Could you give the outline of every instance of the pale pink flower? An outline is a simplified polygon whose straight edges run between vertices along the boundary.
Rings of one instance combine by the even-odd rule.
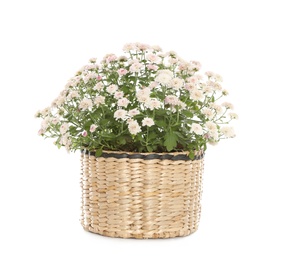
[[[168,95],[167,97],[166,95],[165,101],[164,99],[165,104],[169,104],[173,106],[178,105],[180,100],[179,99],[177,96],[173,95]]]
[[[98,126],[94,124],[93,123],[90,127],[90,132],[92,133],[96,130]]]
[[[193,64],[194,69],[198,71],[198,69],[199,71],[201,67],[201,63],[197,61],[191,61],[192,66]]]
[[[156,76],[155,81],[163,85],[168,85],[170,82],[172,78],[172,77],[173,76],[168,73],[160,73]]]
[[[82,133],[82,136],[85,137],[88,135],[87,131],[85,129]]]
[[[65,134],[64,133],[60,139],[60,144],[63,145],[67,145],[68,144],[70,140],[69,139],[69,135],[70,134],[66,133]]]
[[[47,129],[50,123],[50,119],[51,120],[49,116],[47,116],[41,123],[41,128],[45,130]]]
[[[151,47],[154,51],[162,51],[162,48],[160,46],[156,45],[155,45]]]
[[[178,90],[183,86],[184,82],[182,79],[178,78],[173,78],[173,80],[172,78],[168,84],[168,86],[176,90]]]
[[[212,89],[209,85],[203,84],[202,87],[202,89],[205,94],[209,94],[212,93]]]
[[[214,109],[215,109],[215,110],[218,115],[222,114],[224,110],[223,110],[222,106],[221,106],[217,104],[213,103],[209,105],[211,106],[210,107]]]
[[[63,123],[60,127],[60,132],[61,134],[65,134],[68,130],[69,128],[69,124],[67,123]]]
[[[125,69],[123,68],[121,68],[117,70],[117,73],[121,76],[125,75],[129,72]]]
[[[101,104],[105,104],[105,97],[103,96],[97,96],[96,98],[95,96],[94,103],[97,107],[98,106]]]
[[[230,118],[233,119],[238,119],[238,115],[235,113],[229,113]]]
[[[195,90],[191,91],[190,96],[193,100],[200,100],[204,98],[203,92],[197,89],[193,89]]]
[[[71,92],[70,93],[68,97],[71,99],[80,97],[79,96],[79,95],[78,91],[73,91]]]
[[[104,84],[102,82],[98,82],[93,88],[95,90],[102,91],[104,87]]]
[[[38,135],[43,135],[45,132],[45,130],[41,128],[40,130],[39,128]]]
[[[46,108],[40,111],[41,115],[44,116],[48,115],[51,111],[51,108],[49,107]]]
[[[233,128],[228,126],[225,126],[221,128],[221,132],[225,137],[230,138],[235,137],[234,129]]]
[[[151,91],[153,89],[156,88],[159,84],[157,82],[154,81],[150,82],[150,83],[148,87]]]
[[[207,121],[205,124],[205,125],[210,132],[216,132],[217,130],[217,125],[211,121]]]
[[[201,126],[198,124],[194,123],[191,125],[191,129],[190,132],[193,132],[198,135],[202,135],[203,134],[203,130]]]
[[[92,100],[87,98],[85,98],[80,102],[79,107],[79,108],[83,110],[84,111],[92,107]]]
[[[122,98],[118,100],[118,106],[123,107],[127,107],[130,102],[127,98]]]
[[[133,72],[139,72],[143,65],[144,64],[138,63],[140,62],[137,62],[133,63],[130,67],[130,71]]]
[[[188,83],[186,83],[184,87],[184,88],[190,92],[194,90],[194,89],[198,89],[195,87],[196,86]]]
[[[128,43],[124,45],[123,50],[123,51],[127,52],[135,50],[137,50],[137,48],[136,44],[132,43]]]
[[[208,108],[204,108],[202,111],[202,112],[207,118],[211,120],[212,118],[213,120],[214,114],[212,110]]]
[[[91,58],[88,60],[92,63],[96,63],[97,59],[98,58]]]
[[[214,72],[208,71],[204,73],[206,74],[205,75],[209,77],[212,77],[216,74]]]
[[[114,84],[111,85],[106,88],[106,90],[109,94],[113,94],[114,93],[118,90],[118,86]]]
[[[97,75],[96,79],[99,81],[103,78],[99,75]]]
[[[122,109],[120,109],[116,111],[115,110],[114,117],[117,121],[119,119],[126,120],[127,118],[127,111]]]
[[[214,82],[213,89],[217,91],[221,91],[222,90],[222,86],[218,83],[216,82],[215,84]]]
[[[160,57],[152,53],[150,53],[146,55],[146,59],[153,63],[160,63],[161,59]]]
[[[174,65],[172,64],[176,64],[180,61],[176,58],[174,58],[170,57],[168,60],[169,64]]]
[[[145,103],[150,97],[151,89],[147,87],[147,88],[142,89],[137,91],[136,96],[138,101],[142,103]]]
[[[161,107],[162,105],[162,103],[156,98],[148,98],[145,102],[145,106],[151,110],[157,109]]]
[[[102,59],[105,60],[107,64],[113,61],[116,61],[117,60],[117,56],[114,54],[106,54],[108,55],[104,55],[106,56]]]
[[[232,106],[234,105],[228,102],[223,102],[225,103],[220,104],[227,109],[231,109],[231,111],[234,107]]]
[[[140,112],[139,110],[135,108],[135,109],[130,110],[128,113],[129,116],[132,117],[141,113]]]
[[[146,126],[150,127],[154,125],[155,124],[152,118],[147,118],[149,117],[145,118],[142,120],[142,126]]]
[[[60,119],[56,117],[51,119],[51,123],[55,125],[59,123],[60,121]]]
[[[141,132],[141,128],[136,120],[130,120],[128,123],[128,128],[129,132],[133,135],[135,135],[140,132]]]
[[[147,50],[151,48],[150,45],[141,43],[136,43],[136,45],[138,49],[143,51]]]
[[[152,64],[148,64],[147,67],[149,70],[157,71],[159,67],[156,65]]]
[[[114,97],[117,99],[119,99],[123,97],[124,95],[125,94],[121,91],[118,91],[114,93]]]

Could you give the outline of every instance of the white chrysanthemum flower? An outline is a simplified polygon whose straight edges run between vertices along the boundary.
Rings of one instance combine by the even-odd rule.
[[[114,93],[114,98],[118,99],[123,98],[124,94],[122,91],[118,91]]]
[[[222,91],[222,86],[218,83],[214,83],[213,85],[213,89],[216,91]]]
[[[155,124],[152,118],[147,118],[149,117],[145,118],[142,120],[142,126],[146,126],[150,127],[154,125]]]
[[[67,145],[68,144],[70,140],[69,139],[69,135],[70,134],[66,133],[65,134],[64,133],[60,139],[60,144],[63,145]]]
[[[155,81],[163,85],[168,85],[172,78],[173,77],[165,73],[162,73],[158,75],[155,79]]]
[[[225,88],[223,91],[222,89],[222,94],[225,96],[229,95],[229,93]]]
[[[156,98],[148,98],[145,102],[145,106],[151,110],[157,109],[161,107],[162,105],[162,103]]]
[[[181,87],[182,89],[182,87],[184,83],[183,79],[177,78],[173,78],[173,80],[172,78],[168,84],[168,86],[176,90],[179,90]]]
[[[206,94],[212,94],[212,92],[213,92],[211,87],[209,85],[205,84],[203,84],[202,87],[203,92]]]
[[[138,63],[140,62],[136,62],[131,65],[129,70],[132,72],[139,72],[141,69],[143,65],[144,64]]]
[[[90,126],[90,131],[91,133],[95,131],[98,127],[97,125],[93,124]]]
[[[136,120],[130,120],[128,123],[128,128],[130,133],[134,135],[135,135],[140,132],[141,132],[141,128]]]
[[[166,96],[165,100],[165,104],[169,104],[173,106],[178,105],[180,101],[178,97],[174,95],[170,95]]]
[[[162,48],[160,46],[156,45],[150,47],[155,51],[162,51]]]
[[[122,109],[120,109],[116,111],[115,110],[114,117],[117,121],[119,119],[126,120],[127,118],[127,111]]]
[[[60,106],[65,103],[65,99],[66,100],[64,96],[59,96],[55,101],[56,105],[59,106]]]
[[[63,123],[60,127],[60,132],[61,134],[65,134],[68,130],[69,128],[69,124],[67,123]]]
[[[127,107],[130,102],[127,98],[122,98],[117,100],[119,101],[117,102],[118,106],[123,107]]]
[[[93,88],[94,90],[101,91],[103,90],[104,84],[102,82],[98,82]]]
[[[78,91],[71,91],[68,96],[69,99],[78,98],[79,96],[79,95]]]
[[[160,63],[161,59],[160,57],[152,53],[150,53],[146,55],[146,59],[153,63]]]
[[[150,82],[149,86],[147,87],[151,90],[157,87],[158,86],[160,85],[156,82],[154,81]]]
[[[139,102],[144,103],[150,98],[151,89],[147,87],[137,91],[136,96]]]
[[[224,136],[228,138],[230,138],[235,137],[235,133],[233,128],[228,126],[225,126],[221,128],[221,134],[222,132]]]
[[[41,123],[41,129],[46,130],[48,128],[51,118],[48,116],[44,119],[43,120]]]
[[[211,103],[210,106],[211,108],[215,109],[217,115],[221,115],[223,113],[224,109],[223,110],[222,106],[219,105],[214,103]]]
[[[195,90],[191,91],[190,96],[193,100],[200,100],[204,98],[203,92],[197,89],[193,89]]]
[[[209,131],[214,131],[212,132],[217,131],[217,126],[214,122],[208,121],[205,123],[205,125]]]
[[[106,88],[106,90],[109,94],[113,94],[114,93],[118,90],[118,86],[114,84],[112,84]]]
[[[84,111],[90,108],[92,108],[92,100],[87,98],[85,98],[80,102],[79,107],[79,108],[83,110]]]
[[[214,114],[212,110],[208,108],[204,108],[202,111],[202,112],[207,118],[211,120],[212,118],[213,120]]]
[[[198,135],[202,135],[203,133],[203,129],[199,124],[193,123],[191,126],[191,130],[189,131],[193,132]]]
[[[235,113],[229,113],[230,118],[233,119],[238,119],[238,115]]]
[[[50,122],[55,125],[59,123],[60,121],[61,120],[57,117],[55,117],[51,119]]]
[[[231,109],[232,110],[234,108],[232,104],[228,102],[223,102],[225,103],[220,104],[227,109]]]
[[[96,98],[95,96],[94,103],[97,107],[98,106],[101,104],[105,104],[105,97],[103,96],[97,96]]]
[[[137,44],[132,43],[128,43],[124,45],[123,50],[123,51],[128,52],[133,50],[137,50],[138,49],[136,45]]]
[[[46,108],[40,111],[41,115],[45,117],[46,116],[49,114],[50,114],[51,110],[51,108],[49,107]]]
[[[132,117],[141,113],[140,112],[139,110],[135,108],[135,109],[130,110],[128,113],[129,116]]]

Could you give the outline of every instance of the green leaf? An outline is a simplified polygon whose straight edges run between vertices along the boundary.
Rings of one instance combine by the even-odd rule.
[[[102,152],[102,147],[98,149],[97,149],[95,153],[96,158],[97,157],[100,157],[102,155],[103,151]]]
[[[165,121],[163,120],[156,120],[155,123],[158,127],[165,128],[167,127],[167,125]]]
[[[192,149],[189,153],[189,157],[192,161],[195,157],[195,153]]]
[[[147,151],[149,152],[153,152],[153,148],[151,146],[147,146]]]
[[[183,113],[183,115],[189,118],[193,118],[193,113],[192,112],[188,110],[185,110],[181,113]]]
[[[165,137],[164,145],[165,145],[168,152],[172,151],[175,148],[177,144],[177,135],[174,133],[172,132],[170,132],[166,134]]]

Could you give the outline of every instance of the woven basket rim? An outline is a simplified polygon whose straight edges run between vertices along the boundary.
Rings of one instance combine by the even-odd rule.
[[[155,159],[182,160],[191,160],[189,157],[189,151],[174,152],[164,153],[157,153],[153,152],[149,153],[131,152],[123,151],[117,151],[103,150],[101,155],[97,157],[110,158],[110,157],[120,159],[126,158],[131,159],[143,159],[148,160]],[[204,157],[204,153],[203,149],[198,151],[194,151],[195,156],[193,160],[199,160],[203,158]],[[95,156],[95,151],[93,150],[89,150],[85,148],[81,150],[81,153],[83,153]]]

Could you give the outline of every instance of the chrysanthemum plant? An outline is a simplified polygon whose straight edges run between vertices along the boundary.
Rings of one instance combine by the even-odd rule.
[[[99,64],[94,57],[70,79],[63,90],[50,106],[38,112],[36,116],[43,119],[39,134],[45,137],[55,138],[55,144],[59,147],[63,146],[69,151],[84,149],[96,151],[96,155],[100,156],[103,150],[135,152],[160,152],[189,151],[190,158],[194,158],[195,151],[206,150],[207,144],[217,144],[221,139],[235,137],[234,130],[228,124],[232,119],[236,119],[237,115],[232,112],[233,104],[226,102],[220,103],[220,99],[229,94],[221,85],[222,77],[214,72],[199,73],[201,65],[196,61],[188,62],[182,59],[174,52],[162,52],[160,47],[137,43],[135,44],[126,44],[123,49],[126,56],[117,56],[113,54],[107,54]]]

